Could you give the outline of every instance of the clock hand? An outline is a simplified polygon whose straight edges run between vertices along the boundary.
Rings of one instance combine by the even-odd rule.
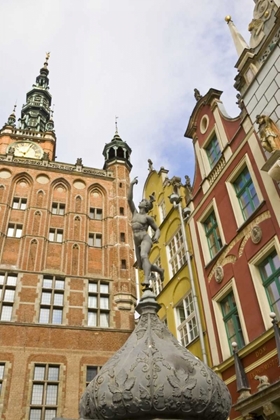
[[[24,155],[28,152],[32,145],[33,144],[30,144],[26,151],[23,153]]]

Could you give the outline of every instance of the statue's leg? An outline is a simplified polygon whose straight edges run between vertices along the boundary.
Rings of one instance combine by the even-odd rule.
[[[159,273],[161,281],[163,282],[164,280],[164,269],[161,268],[153,264],[151,266],[151,271]]]
[[[267,140],[271,149],[271,152],[275,151],[277,148],[275,140],[275,137],[270,135],[270,136],[267,137]]]
[[[148,285],[150,284],[149,279],[150,281],[151,265],[151,264],[148,258],[148,257],[151,247],[152,244],[150,240],[143,239],[141,245],[141,258],[142,268],[144,272],[144,276],[145,276],[143,284]]]

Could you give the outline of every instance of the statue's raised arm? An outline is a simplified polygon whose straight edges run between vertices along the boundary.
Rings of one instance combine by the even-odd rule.
[[[132,215],[131,225],[133,232],[138,269],[143,270],[145,277],[143,284],[147,287],[149,287],[151,278],[150,277],[152,271],[159,273],[162,282],[164,278],[164,270],[150,263],[149,256],[153,243],[158,241],[160,233],[160,231],[153,218],[147,214],[149,210],[151,210],[153,206],[152,201],[144,199],[139,203],[139,213],[137,210],[133,201],[133,186],[138,183],[137,177],[132,180],[129,188],[127,198]],[[154,231],[153,239],[149,236],[148,231],[149,225]]]

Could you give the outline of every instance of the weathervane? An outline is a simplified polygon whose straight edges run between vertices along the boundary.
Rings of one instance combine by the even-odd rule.
[[[115,116],[115,134],[118,134],[118,132],[117,119],[120,117],[117,116]]]
[[[46,55],[46,60],[48,61],[50,57],[50,52],[47,52]]]

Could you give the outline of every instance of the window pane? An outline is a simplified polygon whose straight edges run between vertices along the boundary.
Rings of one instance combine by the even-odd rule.
[[[52,279],[44,278],[43,281],[43,288],[50,288],[51,290],[52,286]]]
[[[101,327],[105,327],[105,328],[109,327],[109,314],[107,313],[100,313],[100,325]]]
[[[86,382],[90,382],[97,374],[97,367],[95,366],[87,366],[86,378]]]
[[[56,405],[57,401],[57,392],[58,386],[56,385],[47,385],[46,396],[46,405]]]
[[[47,308],[41,308],[40,310],[39,323],[48,323],[49,321],[49,309]]]
[[[42,294],[41,303],[44,304],[50,304],[51,302],[51,293],[47,292],[43,292]]]
[[[96,312],[88,312],[88,326],[97,326],[97,316]]]
[[[103,309],[109,309],[109,298],[107,297],[100,297],[100,308]]]
[[[3,285],[4,284],[4,280],[5,276],[1,274],[0,275],[0,285]]]
[[[57,367],[49,367],[48,376],[48,380],[51,381],[58,381],[59,377],[59,368]]]
[[[15,290],[11,290],[7,289],[5,290],[4,301],[7,302],[14,302],[14,298]]]
[[[16,235],[14,235],[18,238],[20,238],[22,235],[22,228],[21,227],[17,227],[16,231]]]
[[[97,247],[101,247],[102,243],[102,239],[100,235],[96,235],[95,246]]]
[[[43,385],[39,384],[35,384],[33,385],[32,394],[31,403],[34,404],[42,404],[43,390]]]
[[[46,409],[45,412],[45,416],[44,420],[53,420],[54,417],[55,419],[56,415],[56,409]]]
[[[13,237],[14,235],[14,226],[10,227],[8,227],[7,236],[9,237]]]
[[[0,378],[2,381],[4,374],[4,366],[6,365],[2,364],[0,366]]]
[[[54,296],[54,305],[61,306],[63,306],[63,294],[61,293],[55,293]]]
[[[97,292],[97,283],[89,283],[88,286],[89,292]]]
[[[8,306],[4,305],[2,306],[1,321],[11,321],[12,315],[12,306]]]
[[[7,285],[14,286],[16,286],[17,280],[17,276],[7,275]]]
[[[30,420],[41,420],[41,409],[33,409],[33,407],[30,411]]]
[[[62,310],[58,309],[54,309],[53,312],[53,316],[52,323],[55,324],[61,324],[62,322]]]
[[[97,296],[88,296],[88,307],[91,308],[97,308]]]
[[[63,238],[63,234],[62,231],[58,231],[57,234],[57,242],[62,242]]]
[[[62,280],[55,280],[55,289],[65,290],[64,289],[64,281]]]
[[[34,370],[34,380],[44,380],[45,371],[45,367],[43,366],[36,366]]]
[[[109,293],[109,285],[107,284],[100,284],[100,292],[103,293]]]

